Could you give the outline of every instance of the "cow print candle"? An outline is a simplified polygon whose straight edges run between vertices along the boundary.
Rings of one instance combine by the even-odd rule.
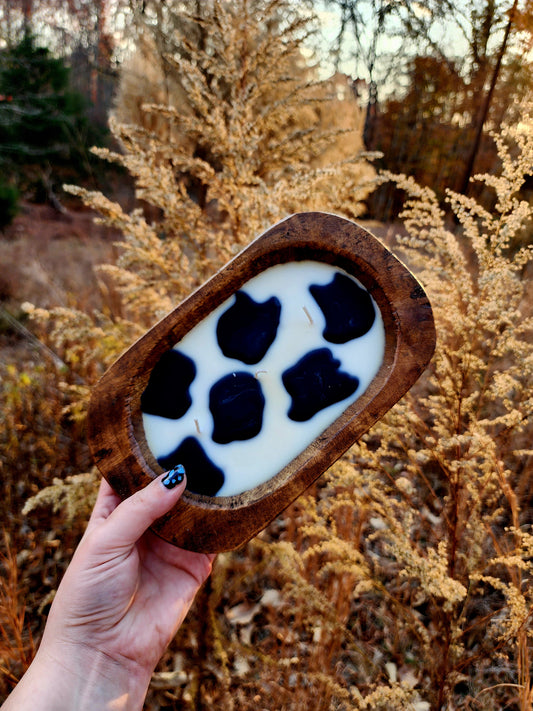
[[[350,403],[363,394],[382,363],[385,342],[383,320],[378,307],[366,289],[353,277],[340,268],[314,261],[307,260],[274,265],[251,279],[163,355],[154,368],[141,398],[145,434],[148,445],[162,468],[169,469],[179,463],[185,465],[189,491],[210,496],[233,496],[264,483],[284,467],[330,425]]]
[[[313,212],[293,215],[268,229],[144,334],[106,372],[92,391],[88,420],[88,441],[97,466],[122,499],[148,484],[155,477],[178,463],[186,467],[187,489],[172,510],[153,523],[152,530],[175,545],[195,551],[216,552],[235,549],[258,533],[304,491],[406,393],[428,364],[436,342],[431,306],[419,282],[379,240],[355,223],[335,215]]]

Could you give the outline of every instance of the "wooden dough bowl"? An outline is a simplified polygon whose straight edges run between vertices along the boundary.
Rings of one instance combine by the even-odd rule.
[[[254,276],[274,265],[293,261],[314,260],[339,267],[355,277],[364,285],[380,308],[385,328],[385,350],[382,365],[365,392],[304,450],[267,482],[234,496],[207,497],[186,491],[175,507],[153,525],[153,530],[164,539],[180,547],[201,552],[218,552],[237,548],[253,537],[300,495],[408,391],[427,366],[435,348],[435,331],[431,307],[422,287],[411,273],[379,240],[353,222],[328,213],[311,212],[293,215],[277,224],[259,237],[144,335],[113,364],[94,388],[89,409],[88,434],[91,451],[98,468],[117,493],[124,499],[163,472],[148,447],[144,434],[140,401],[152,370],[163,353],[173,347],[189,331]]]

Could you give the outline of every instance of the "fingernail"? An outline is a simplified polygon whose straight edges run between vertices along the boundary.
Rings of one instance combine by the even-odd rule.
[[[178,464],[167,473],[162,480],[162,484],[168,489],[172,489],[183,481],[185,476],[185,469],[182,464]]]

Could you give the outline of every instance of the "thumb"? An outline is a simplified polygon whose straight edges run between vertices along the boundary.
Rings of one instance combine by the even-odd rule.
[[[156,519],[168,512],[178,501],[186,487],[186,480],[185,471],[183,465],[178,465],[170,471],[158,477],[143,488],[124,500],[113,510],[104,523],[107,545],[122,548],[132,547]]]

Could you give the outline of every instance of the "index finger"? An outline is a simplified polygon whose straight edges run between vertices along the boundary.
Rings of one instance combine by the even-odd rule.
[[[110,514],[114,511],[119,504],[121,500],[104,477],[102,477],[100,483],[99,489],[96,501],[88,523],[88,528],[108,518]]]

